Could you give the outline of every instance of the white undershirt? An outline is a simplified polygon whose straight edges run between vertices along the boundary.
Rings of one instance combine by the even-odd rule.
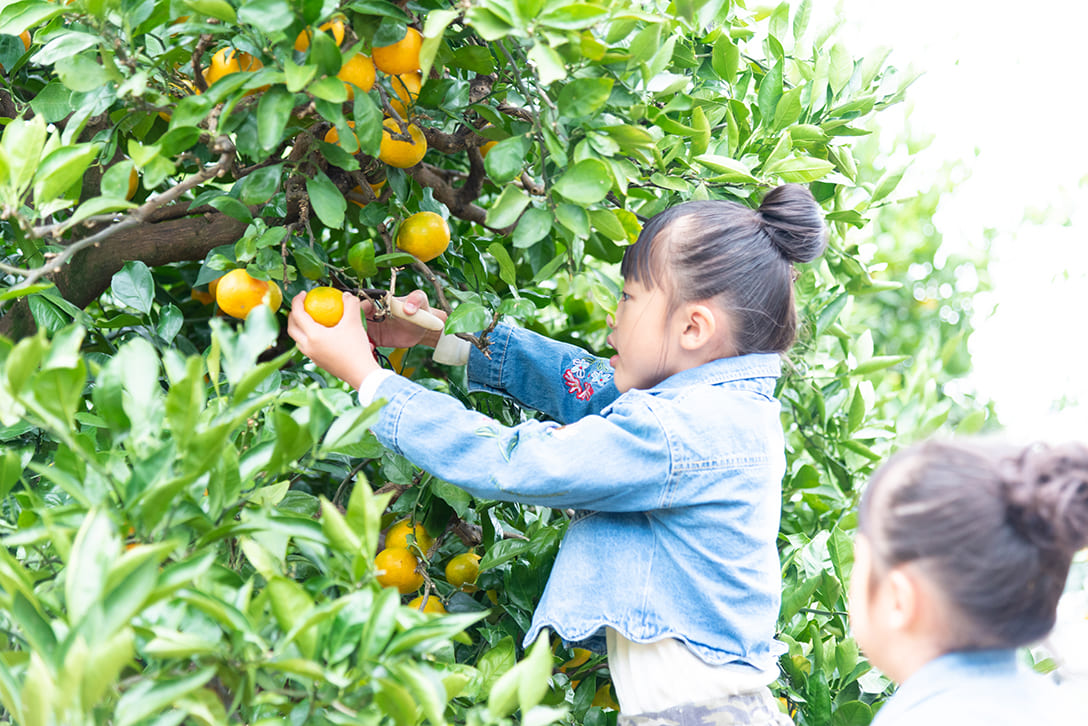
[[[764,672],[750,667],[735,665],[716,666],[705,663],[679,640],[668,638],[645,644],[629,640],[613,629],[606,628],[608,664],[621,713],[628,715],[656,712],[684,704],[696,703],[759,690],[767,687],[777,676],[777,672]]]

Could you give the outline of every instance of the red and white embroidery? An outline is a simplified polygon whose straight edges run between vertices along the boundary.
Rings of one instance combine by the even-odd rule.
[[[603,361],[591,358],[580,358],[573,361],[570,366],[563,372],[562,377],[569,393],[573,394],[578,400],[586,401],[590,399],[595,391],[594,385],[600,386],[605,385],[612,379],[612,372],[607,364]]]

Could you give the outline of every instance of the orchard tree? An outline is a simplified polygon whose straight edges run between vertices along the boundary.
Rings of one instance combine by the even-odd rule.
[[[910,298],[894,279],[874,279],[858,249],[874,204],[886,204],[898,177],[867,178],[873,164],[852,150],[876,112],[900,99],[907,84],[879,59],[855,59],[831,32],[808,28],[808,1],[757,10],[729,0],[603,3],[548,0],[417,1],[19,0],[1,9],[0,254],[0,494],[5,548],[0,549],[0,705],[17,722],[324,723],[609,723],[616,717],[603,656],[540,641],[523,654],[519,646],[569,518],[566,512],[475,499],[382,448],[366,430],[377,410],[359,408],[341,385],[304,363],[283,332],[281,304],[301,291],[329,287],[369,296],[395,315],[389,296],[420,287],[449,315],[446,328],[486,350],[488,329],[501,317],[603,353],[623,251],[650,216],[682,200],[727,199],[754,206],[769,187],[786,182],[807,184],[825,210],[832,237],[824,258],[798,271],[799,306],[806,325],[779,389],[788,441],[781,547],[786,584],[779,636],[790,646],[776,690],[799,724],[867,724],[883,690],[859,687],[869,667],[847,632],[844,596],[857,487],[893,444],[900,399],[876,395],[888,375],[904,376],[932,361],[883,352],[864,332],[874,321],[849,317],[863,296],[890,310]],[[510,424],[536,414],[495,396],[467,393],[463,372],[434,364],[423,351],[378,350],[389,366]],[[313,294],[314,314],[337,319],[334,296]]]

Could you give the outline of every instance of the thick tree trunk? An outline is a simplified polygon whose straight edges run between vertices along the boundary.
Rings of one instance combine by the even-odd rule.
[[[221,213],[217,212],[153,223],[144,224],[120,232],[98,247],[90,247],[75,254],[69,263],[53,279],[61,296],[81,308],[91,303],[109,287],[112,276],[128,261],[139,260],[151,267],[182,261],[202,259],[213,247],[236,241],[244,232],[247,224]],[[17,301],[0,320],[0,334],[15,339],[34,334],[36,327],[25,298]]]

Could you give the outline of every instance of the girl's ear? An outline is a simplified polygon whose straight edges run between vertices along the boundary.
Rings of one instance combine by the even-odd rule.
[[[889,595],[886,604],[888,608],[886,615],[886,623],[891,627],[901,632],[909,632],[918,627],[925,618],[930,593],[923,587],[915,573],[901,567],[897,567],[887,574],[887,583]]]
[[[719,311],[710,306],[703,303],[691,303],[682,307],[680,313],[683,317],[680,322],[681,328],[680,344],[684,350],[693,351],[699,350],[722,339],[723,328],[727,324],[724,315]]]

